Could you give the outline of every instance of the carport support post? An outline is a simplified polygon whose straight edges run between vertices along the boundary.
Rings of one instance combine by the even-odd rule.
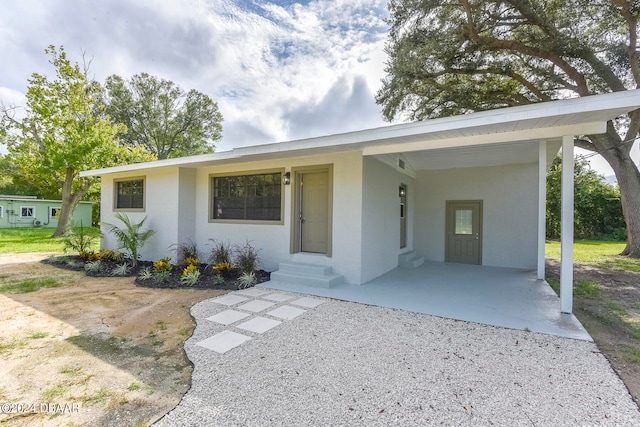
[[[574,145],[573,136],[564,136],[562,143],[562,172],[561,195],[562,200],[561,207],[561,258],[560,281],[560,291],[561,313],[572,313],[573,291],[573,249],[574,227]]]
[[[547,145],[546,141],[540,141],[539,146],[538,183],[539,187],[538,208],[538,231],[537,280],[545,280],[545,249],[546,227],[546,183]]]

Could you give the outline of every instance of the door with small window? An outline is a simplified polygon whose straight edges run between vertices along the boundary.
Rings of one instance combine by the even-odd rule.
[[[448,201],[446,209],[446,254],[445,261],[454,263],[481,264],[482,248],[482,201]]]

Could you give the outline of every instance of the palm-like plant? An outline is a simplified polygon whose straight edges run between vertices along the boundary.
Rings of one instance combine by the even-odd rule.
[[[118,249],[124,249],[130,252],[133,267],[137,265],[139,255],[139,251],[147,240],[156,232],[152,229],[142,230],[144,224],[148,217],[144,217],[138,224],[134,222],[126,215],[118,213],[114,216],[124,224],[124,228],[120,228],[115,225],[104,223],[108,226],[108,231],[114,234],[119,244]]]

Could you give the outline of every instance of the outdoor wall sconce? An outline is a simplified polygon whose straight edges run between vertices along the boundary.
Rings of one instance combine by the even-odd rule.
[[[283,180],[283,184],[286,185],[290,185],[291,181],[291,174],[290,172],[286,172],[284,175]]]
[[[404,197],[406,194],[406,190],[404,186],[400,186],[399,189],[399,197]]]

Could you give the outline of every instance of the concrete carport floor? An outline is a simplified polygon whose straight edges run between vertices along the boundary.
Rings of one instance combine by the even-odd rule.
[[[592,341],[590,336],[574,315],[560,312],[560,299],[545,281],[536,279],[536,271],[529,270],[434,262],[426,262],[415,269],[397,268],[362,285],[342,284],[329,288],[307,286],[303,283],[266,282],[260,285],[267,288],[283,290],[396,309],[508,328],[526,330],[569,338]]]

